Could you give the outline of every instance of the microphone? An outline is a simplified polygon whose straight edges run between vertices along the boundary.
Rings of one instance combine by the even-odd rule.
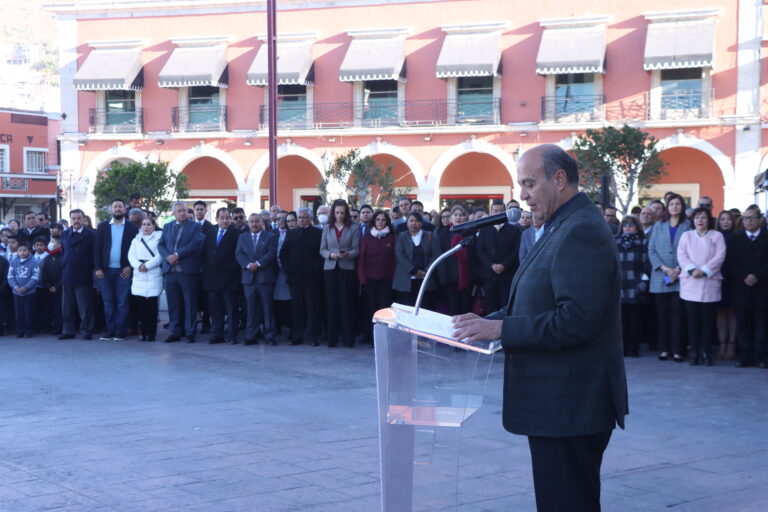
[[[521,215],[521,210],[518,208],[509,208],[506,212],[490,216],[456,225],[450,228],[450,233],[468,234],[485,227],[509,222],[514,223],[520,219]]]

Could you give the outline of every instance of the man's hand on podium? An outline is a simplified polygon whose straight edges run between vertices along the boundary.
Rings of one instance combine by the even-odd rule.
[[[464,314],[452,317],[453,326],[455,330],[453,335],[456,339],[467,342],[471,342],[489,340],[497,340],[501,338],[502,324],[502,320],[487,320],[473,313]]]

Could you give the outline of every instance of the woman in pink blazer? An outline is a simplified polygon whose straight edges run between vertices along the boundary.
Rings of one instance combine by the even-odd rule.
[[[726,246],[722,234],[714,229],[714,219],[708,208],[700,207],[693,211],[693,221],[694,229],[683,233],[678,247],[677,258],[682,271],[680,275],[680,297],[684,301],[688,315],[689,339],[691,350],[691,365],[707,364],[712,366],[712,342],[715,331],[716,308],[721,298],[722,275],[721,270],[726,254]]]

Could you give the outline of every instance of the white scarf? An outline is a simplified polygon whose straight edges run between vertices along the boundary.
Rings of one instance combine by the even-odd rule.
[[[381,230],[376,229],[375,227],[370,230],[371,235],[377,238],[381,238],[389,234],[391,229],[387,226],[385,226],[385,228]]]

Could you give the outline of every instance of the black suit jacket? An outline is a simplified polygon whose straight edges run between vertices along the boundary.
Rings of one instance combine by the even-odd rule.
[[[46,245],[50,240],[50,228],[42,228],[37,225],[30,235],[26,227],[20,228],[17,233],[17,237],[19,242],[25,241],[30,244],[30,251],[34,250],[31,245],[33,244],[35,239],[42,236],[46,239]]]
[[[288,283],[296,285],[318,285],[322,283],[324,261],[320,253],[320,248],[323,231],[312,226],[304,228],[295,228],[288,231],[284,240],[280,254],[281,261],[285,270]]]
[[[507,223],[498,230],[492,226],[480,230],[476,244],[476,254],[479,264],[476,270],[477,276],[482,279],[488,279],[494,276],[507,276],[511,279],[519,265],[519,251],[521,232],[518,226]],[[494,264],[503,264],[506,270],[501,274],[496,274],[490,267]]]
[[[198,224],[201,226],[201,230],[204,235],[207,235],[208,232],[214,230],[218,233],[218,226],[213,224],[206,219],[205,219],[202,224]],[[195,222],[197,222],[196,219]]]
[[[502,320],[502,345],[506,353],[505,366],[503,422],[508,431],[522,435],[552,437],[575,437],[610,431],[618,424],[623,428],[628,406],[620,312],[620,274],[616,244],[607,224],[586,194],[578,194],[560,210],[522,263],[512,283],[509,304],[504,310],[491,314],[489,318]]]
[[[727,284],[730,288],[731,298],[731,304],[733,308],[757,311],[768,311],[768,234],[765,230],[761,230],[760,235],[752,242],[745,233],[738,233],[731,236],[728,242],[725,262],[723,272]],[[759,281],[751,287],[745,284],[744,279],[750,274],[755,275]]]
[[[93,261],[94,259],[94,270],[102,270],[108,268],[112,241],[112,237],[110,221],[104,221],[98,224],[95,236]],[[124,227],[123,231],[120,258],[120,268],[130,267],[131,266],[127,256],[131,244],[138,232],[136,225],[124,219],[123,223]]]
[[[95,231],[83,225],[81,233],[75,233],[71,227],[62,233],[62,284],[66,286],[93,286],[93,273],[94,269],[93,252],[95,236]]]
[[[217,226],[206,233],[201,256],[202,266],[201,283],[203,291],[224,291],[237,292],[240,287],[240,268],[235,256],[238,240],[241,233],[232,226],[226,230],[218,246],[216,242],[219,230]]]

